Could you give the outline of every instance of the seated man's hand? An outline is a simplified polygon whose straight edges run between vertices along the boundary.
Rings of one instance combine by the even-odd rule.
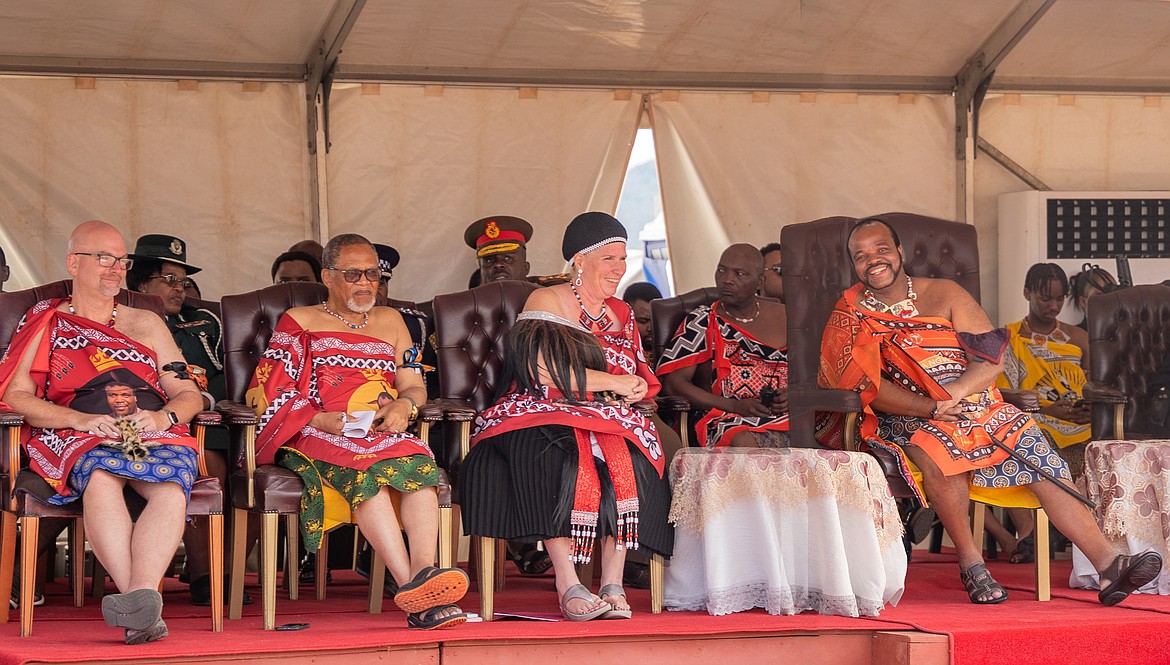
[[[76,420],[72,428],[81,432],[87,432],[94,435],[110,437],[116,439],[121,439],[121,435],[114,418],[109,415],[79,413]]]
[[[781,415],[788,412],[788,390],[787,386],[781,386],[775,389],[775,396],[771,408],[772,415]]]
[[[381,432],[400,432],[406,430],[409,425],[409,420],[412,409],[411,403],[404,399],[397,399],[380,408],[375,416],[374,423],[374,430]]]
[[[773,411],[764,405],[760,400],[752,398],[744,398],[740,399],[732,399],[733,409],[730,410],[739,415],[750,417],[764,418],[772,416]]]
[[[132,422],[139,431],[156,431],[163,432],[169,430],[171,426],[170,419],[161,411],[154,411],[140,410],[124,418]]]
[[[310,423],[311,426],[317,429],[334,435],[341,436],[346,422],[349,419],[346,413],[340,412],[321,412],[314,416]]]
[[[963,415],[962,408],[959,404],[960,398],[953,397],[948,400],[940,400],[936,401],[934,413],[929,418],[933,420],[945,422],[955,422],[963,419]]]

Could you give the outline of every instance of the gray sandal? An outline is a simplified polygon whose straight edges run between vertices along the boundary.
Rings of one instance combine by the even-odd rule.
[[[169,634],[167,627],[164,621],[160,618],[153,626],[145,630],[136,630],[126,629],[124,636],[125,643],[128,645],[135,645],[147,643],[159,640],[168,636]]]
[[[615,604],[607,602],[611,607],[599,618],[606,619],[630,619],[632,615],[631,609],[618,609]],[[609,584],[602,587],[599,591],[599,595],[603,600],[606,596],[613,597],[627,597],[622,586],[615,584]]]
[[[568,601],[578,599],[592,602],[600,599],[595,596],[582,584],[577,584],[568,588],[559,600],[560,609],[563,616],[566,620],[577,622],[585,622],[599,617],[610,611],[612,606],[605,604],[601,607],[594,610],[582,613],[572,613],[567,606]]]

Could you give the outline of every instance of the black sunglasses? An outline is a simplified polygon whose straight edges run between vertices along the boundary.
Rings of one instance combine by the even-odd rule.
[[[357,269],[326,268],[329,270],[341,273],[346,283],[358,283],[360,279],[364,276],[367,281],[377,284],[381,276],[381,272],[380,268],[372,268],[363,270]]]

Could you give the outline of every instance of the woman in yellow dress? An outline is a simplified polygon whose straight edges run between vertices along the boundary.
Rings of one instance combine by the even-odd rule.
[[[1042,407],[1032,417],[1052,441],[1069,466],[1074,478],[1083,472],[1084,447],[1091,435],[1089,423],[1090,412],[1081,395],[1086,380],[1088,353],[1088,337],[1084,330],[1056,319],[1069,295],[1069,281],[1060,266],[1050,263],[1040,263],[1032,266],[1026,274],[1023,294],[1029,305],[1029,312],[1024,319],[1006,326],[1010,334],[1009,350],[1005,355],[1004,373],[996,380],[999,388],[1036,391]],[[1020,541],[1013,545],[1012,561],[1022,563],[1033,560],[1031,532],[1033,528],[1030,510],[1009,510]],[[1004,531],[996,539],[1011,544],[1011,537]]]

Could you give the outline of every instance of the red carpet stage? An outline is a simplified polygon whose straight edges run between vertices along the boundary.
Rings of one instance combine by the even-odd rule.
[[[165,616],[172,636],[158,643],[135,647],[122,645],[120,631],[103,625],[97,599],[88,598],[85,608],[73,608],[63,584],[50,585],[47,606],[37,608],[33,638],[19,639],[16,611],[0,629],[0,664],[131,661],[184,663],[267,660],[324,665],[377,663],[446,665],[539,662],[543,664],[621,661],[638,665],[761,662],[857,664],[975,665],[1011,662],[1062,665],[1083,663],[1139,665],[1170,662],[1170,597],[1133,596],[1118,608],[1097,605],[1093,592],[1066,589],[1070,561],[1053,562],[1053,601],[1044,604],[1034,600],[1030,566],[991,562],[992,573],[1010,590],[1011,600],[1000,606],[970,605],[960,585],[953,556],[915,553],[902,603],[872,620],[817,615],[769,616],[761,610],[720,617],[686,611],[649,615],[649,592],[632,592],[634,620],[575,623],[507,620],[430,632],[405,629],[405,615],[395,609],[376,616],[365,613],[365,581],[350,572],[336,572],[326,601],[315,601],[306,585],[298,602],[279,597],[277,623],[310,622],[311,628],[297,632],[262,632],[258,604],[247,607],[240,621],[226,621],[223,634],[211,633],[207,610],[189,605],[185,586],[167,581]],[[558,616],[551,577],[523,578],[511,575],[504,592],[497,594],[497,611]],[[463,606],[474,610],[479,598],[472,592]]]

